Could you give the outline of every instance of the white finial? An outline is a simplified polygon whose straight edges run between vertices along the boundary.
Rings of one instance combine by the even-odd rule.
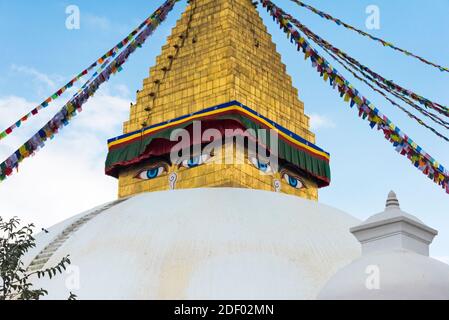
[[[394,191],[390,191],[390,192],[388,195],[388,197],[386,203],[386,209],[400,209],[399,201],[398,200],[395,192]]]
[[[429,247],[434,237],[438,234],[437,230],[430,228],[417,218],[401,210],[397,197],[395,192],[391,191],[386,202],[386,209],[382,212],[374,215],[369,218],[360,225],[352,228],[351,231],[362,245],[362,250],[363,254],[368,254],[375,251],[388,250],[403,249],[427,256],[429,255]]]

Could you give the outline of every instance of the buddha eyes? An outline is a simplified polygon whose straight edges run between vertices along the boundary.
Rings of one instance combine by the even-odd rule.
[[[151,180],[156,178],[160,176],[165,172],[166,172],[166,168],[163,166],[158,166],[160,167],[156,167],[149,169],[147,169],[140,171],[136,178],[143,180]]]
[[[181,166],[185,168],[193,168],[201,165],[204,164],[209,161],[212,157],[211,155],[207,154],[201,154],[203,155],[194,156],[189,159],[185,160],[181,162]]]
[[[305,186],[301,179],[297,177],[288,170],[284,169],[280,171],[282,177],[288,185],[296,189],[301,189],[305,188]],[[272,174],[275,172],[274,171],[268,162],[269,161],[262,161],[255,157],[251,157],[249,160],[254,166],[262,172],[266,174]]]
[[[284,173],[283,175],[283,179],[292,187],[297,189],[301,189],[305,187],[303,183],[300,179],[293,176],[287,173]]]
[[[169,171],[169,164],[164,162],[165,161],[160,161],[140,171],[135,177],[136,178],[142,180],[152,180],[157,178],[161,176]],[[179,167],[188,168],[193,168],[204,164],[208,162],[212,157],[211,155],[207,154],[203,154],[201,155],[192,157],[177,164]]]
[[[169,171],[170,164],[164,161],[159,161],[149,166],[138,173],[135,178],[142,180],[152,180],[161,176]],[[178,168],[186,168],[188,169],[197,167],[207,163],[214,157],[210,154],[202,154],[200,155],[194,156],[176,163],[175,163]],[[298,189],[306,188],[306,186],[302,180],[295,172],[287,168],[283,168],[280,172],[282,179],[286,183],[293,188]],[[251,164],[261,172],[268,175],[272,175],[279,171],[273,169],[268,160],[260,159],[257,157],[249,157]]]
[[[274,173],[274,172],[268,161],[262,161],[255,157],[251,157],[250,160],[251,163],[258,169],[262,172],[268,174]]]

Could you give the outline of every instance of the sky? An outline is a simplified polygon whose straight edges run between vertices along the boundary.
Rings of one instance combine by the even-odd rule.
[[[449,195],[411,165],[407,159],[397,154],[381,133],[371,129],[320,77],[277,27],[260,5],[259,10],[305,106],[305,111],[312,119],[312,130],[316,133],[317,144],[331,154],[332,185],[320,191],[320,202],[336,207],[360,219],[364,219],[383,210],[388,191],[396,191],[403,210],[416,216],[440,232],[431,248],[431,255],[449,264]],[[187,4],[182,0],[151,38],[130,59],[119,76],[114,77],[83,107],[84,111],[43,149],[20,166],[19,172],[0,184],[0,217],[18,216],[25,222],[33,222],[39,227],[47,227],[117,197],[117,181],[104,175],[104,163],[107,152],[106,139],[122,134],[122,123],[129,117],[129,103],[135,101],[135,92],[140,89],[166,38]],[[0,0],[0,37],[2,41],[0,52],[0,126],[2,130],[33,108],[117,43],[158,7],[163,1],[132,0],[128,1],[49,0],[32,2],[24,0]],[[449,0],[424,1],[420,0],[347,0],[343,1],[309,0],[306,2],[350,24],[442,65],[448,66]],[[447,105],[449,100],[449,75],[325,20],[286,0],[272,0],[278,5],[301,21],[316,33],[384,76],[430,99]],[[331,63],[387,116],[443,165],[449,166],[449,151],[447,143],[420,126],[364,85],[356,81],[336,64]],[[51,118],[73,91],[69,93],[6,139],[0,142],[0,161],[4,160]],[[76,5],[80,10],[80,29],[70,30],[66,28],[66,7]],[[380,15],[380,29],[367,30],[366,21],[369,16],[365,10],[371,5],[378,6]]]

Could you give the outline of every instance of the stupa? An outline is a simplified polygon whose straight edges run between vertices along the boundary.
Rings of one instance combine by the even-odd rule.
[[[309,119],[272,40],[251,0],[192,0],[173,30],[137,96],[136,104],[131,104],[129,121],[125,122],[123,134],[108,141],[109,151],[106,162],[106,174],[118,179],[118,200],[95,208],[56,225],[36,237],[37,245],[27,256],[25,262],[31,270],[45,269],[70,253],[72,265],[68,273],[50,279],[35,279],[35,285],[49,290],[48,299],[65,299],[71,291],[81,299],[315,299],[328,280],[342,267],[360,255],[361,246],[348,230],[361,222],[346,213],[318,203],[318,189],[330,185],[330,155],[315,144],[315,137],[309,127]]]
[[[362,256],[356,259],[332,276],[319,294],[318,299],[346,300],[350,299],[367,300],[449,300],[449,265],[429,257],[429,247],[438,231],[426,225],[416,217],[401,210],[398,200],[394,192],[390,192],[384,211],[372,216],[361,224],[352,228],[351,232],[360,242],[362,246]]]

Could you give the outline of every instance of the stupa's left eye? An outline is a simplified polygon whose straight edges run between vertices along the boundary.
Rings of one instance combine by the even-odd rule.
[[[273,173],[273,170],[271,166],[268,162],[269,161],[262,161],[255,157],[250,157],[250,162],[258,169],[262,172],[266,174],[270,174]]]
[[[292,187],[297,189],[301,189],[305,187],[302,181],[298,178],[289,174],[285,173],[283,176],[284,180]]]
[[[181,166],[187,168],[193,168],[201,165],[205,163],[210,159],[211,159],[211,155],[207,154],[201,154],[203,155],[194,156],[189,159],[182,161]]]
[[[167,169],[163,166],[159,166],[161,167],[156,167],[140,171],[136,178],[144,180],[149,180],[154,179],[162,175],[166,170]]]

